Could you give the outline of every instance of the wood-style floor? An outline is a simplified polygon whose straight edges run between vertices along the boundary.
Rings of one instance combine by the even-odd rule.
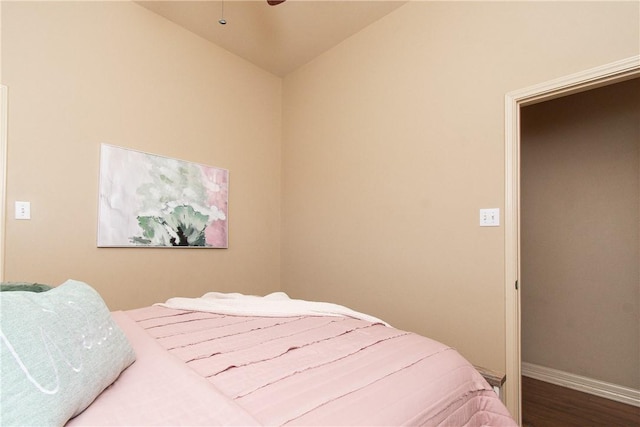
[[[619,426],[640,427],[640,408],[540,381],[522,376],[522,405],[523,427],[590,427],[601,426],[606,427]]]

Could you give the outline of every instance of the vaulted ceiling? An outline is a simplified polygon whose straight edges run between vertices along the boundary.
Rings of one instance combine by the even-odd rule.
[[[284,76],[406,3],[400,0],[288,0],[276,6],[269,6],[266,0],[240,0],[208,1],[174,0],[168,1],[142,0],[137,3],[198,35],[278,76]],[[222,17],[227,22],[223,25],[218,22]]]

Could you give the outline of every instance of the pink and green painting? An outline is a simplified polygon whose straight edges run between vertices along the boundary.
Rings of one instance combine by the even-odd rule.
[[[178,247],[201,248],[228,248],[228,170],[142,152],[102,143],[100,157],[98,247]]]

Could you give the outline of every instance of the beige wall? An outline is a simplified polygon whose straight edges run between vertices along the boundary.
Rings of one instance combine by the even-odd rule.
[[[198,296],[210,290],[264,293],[279,289],[280,257],[281,80],[236,57],[132,2],[2,2],[2,83],[9,87],[8,171],[6,249],[5,280],[26,280],[57,284],[69,278],[87,281],[98,289],[113,310],[150,304],[177,295]],[[230,169],[229,246],[227,250],[193,249],[189,250],[96,248],[98,169],[100,143],[107,143]],[[14,200],[31,201],[32,220],[16,221],[12,215]]]
[[[585,2],[410,2],[284,79],[282,288],[296,297],[334,301],[383,317],[396,327],[416,331],[455,346],[475,364],[505,371],[504,228],[479,228],[479,208],[504,207],[504,97],[507,92],[639,54],[639,3]]]
[[[522,357],[523,361],[607,382],[640,389],[640,101],[640,78],[630,81],[524,108],[522,114],[521,186],[522,284]]]

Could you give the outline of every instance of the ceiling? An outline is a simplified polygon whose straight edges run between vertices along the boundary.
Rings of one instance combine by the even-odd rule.
[[[277,6],[269,6],[266,0],[198,0],[173,0],[169,1],[141,0],[136,3],[274,74],[282,77],[338,44],[342,41],[406,3],[400,0],[289,0]],[[227,23],[223,26],[218,22],[223,16]]]

